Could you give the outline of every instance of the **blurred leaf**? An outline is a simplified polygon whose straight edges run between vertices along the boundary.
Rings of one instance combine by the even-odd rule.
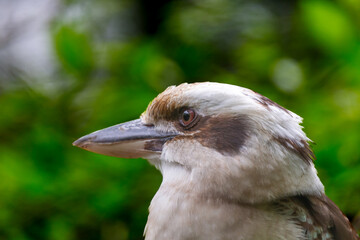
[[[49,219],[49,239],[54,240],[61,240],[65,239],[68,240],[75,239],[73,235],[72,230],[73,230],[70,223],[69,222],[66,218],[58,217],[55,216]]]
[[[326,52],[335,53],[348,52],[356,41],[356,35],[357,35],[354,24],[345,11],[331,1],[319,0],[308,0],[304,1],[301,1],[301,5],[302,15],[307,29],[318,45],[319,47],[323,48]]]
[[[93,47],[88,36],[83,33],[78,32],[73,28],[69,26],[61,26],[55,34],[54,38],[56,53],[66,69],[70,72],[74,73],[79,76],[84,78],[88,76],[91,72],[94,64],[94,58]]]
[[[130,77],[135,81],[140,82],[145,82],[154,89],[158,91],[164,90],[167,86],[171,85],[175,85],[181,83],[182,77],[181,70],[177,64],[170,59],[166,57],[159,46],[154,42],[146,41],[148,42],[141,43],[133,53],[130,63],[129,72]]]
[[[255,42],[248,42],[248,43],[241,45],[241,47],[234,52],[234,61],[237,62],[239,70],[243,71],[245,69],[256,72],[258,77],[269,76],[271,71],[272,66],[277,59],[280,54],[277,46],[271,44],[267,44]]]

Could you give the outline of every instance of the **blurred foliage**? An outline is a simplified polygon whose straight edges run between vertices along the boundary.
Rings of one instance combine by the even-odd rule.
[[[148,206],[161,181],[161,175],[144,160],[117,159],[86,152],[70,146],[75,139],[89,132],[138,117],[151,99],[168,86],[183,82],[208,81],[225,82],[250,88],[267,96],[304,117],[305,132],[317,145],[313,146],[317,159],[315,163],[328,194],[351,219],[360,213],[360,6],[358,0],[251,1],[211,0],[189,1],[95,1],[68,0],[63,2],[51,24],[49,33],[53,40],[53,50],[57,60],[57,69],[50,80],[56,91],[47,91],[33,83],[21,75],[8,80],[0,79],[0,103],[2,111],[0,118],[0,239],[30,240],[53,239],[141,239],[146,220]]]

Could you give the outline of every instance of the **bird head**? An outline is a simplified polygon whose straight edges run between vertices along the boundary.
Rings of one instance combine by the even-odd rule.
[[[296,194],[319,195],[323,193],[324,188],[317,175],[313,162],[314,155],[308,143],[309,141],[301,127],[302,118],[265,97],[251,90],[237,86],[225,84],[205,82],[205,83],[184,84],[169,87],[152,101],[139,119],[100,130],[85,136],[74,142],[75,146],[97,153],[124,158],[146,158],[163,173],[163,185],[174,191],[185,191],[196,194],[204,198],[212,198],[249,203],[260,203]]]

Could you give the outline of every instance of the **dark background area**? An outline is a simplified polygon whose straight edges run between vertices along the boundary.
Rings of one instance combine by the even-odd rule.
[[[0,4],[0,161],[0,239],[32,240],[52,239],[57,240],[85,239],[92,240],[141,239],[148,212],[147,208],[161,181],[161,175],[143,159],[120,159],[98,155],[72,147],[71,143],[79,137],[95,130],[137,118],[156,95],[170,85],[176,85],[183,82],[212,81],[228,83],[250,88],[268,97],[303,117],[305,132],[314,141],[313,148],[317,157],[315,164],[328,196],[353,220],[360,212],[360,3],[356,0],[321,0],[287,1],[221,0],[168,1],[90,0],[2,0]]]

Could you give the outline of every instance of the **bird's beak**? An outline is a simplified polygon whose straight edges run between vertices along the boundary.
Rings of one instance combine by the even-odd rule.
[[[175,132],[163,132],[155,129],[155,127],[151,125],[146,125],[142,123],[140,119],[132,121],[109,127],[92,133],[82,137],[75,141],[73,145],[89,151],[106,155],[124,158],[140,158],[138,157],[146,158],[152,155],[161,153],[164,143],[178,134]]]

